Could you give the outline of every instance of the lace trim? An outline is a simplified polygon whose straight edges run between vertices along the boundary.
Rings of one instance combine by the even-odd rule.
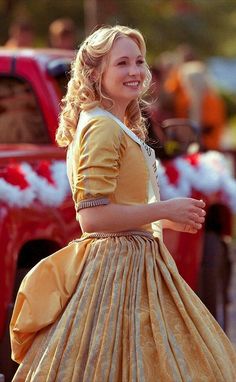
[[[108,205],[110,202],[108,198],[99,198],[95,199],[90,199],[84,200],[78,203],[76,208],[77,212],[82,209],[92,207],[103,205]]]
[[[153,237],[152,233],[145,231],[126,231],[122,232],[97,232],[86,234],[90,237],[95,237],[99,238],[99,237],[103,238],[112,237],[129,236],[143,236],[151,238],[153,238]]]

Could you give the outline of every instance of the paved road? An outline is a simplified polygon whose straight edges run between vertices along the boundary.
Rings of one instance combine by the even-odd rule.
[[[232,251],[232,255],[233,267],[231,279],[229,297],[230,297],[230,301],[227,307],[228,317],[228,328],[227,333],[229,337],[235,346],[236,349],[236,245]]]

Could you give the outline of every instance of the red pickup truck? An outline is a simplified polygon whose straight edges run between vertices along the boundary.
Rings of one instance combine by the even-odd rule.
[[[65,151],[56,147],[54,137],[58,122],[59,104],[66,89],[67,77],[73,53],[53,50],[14,50],[0,49],[0,243],[0,370],[9,382],[16,366],[10,361],[8,331],[8,325],[16,292],[23,277],[28,270],[41,259],[47,256],[81,234],[79,225],[75,220],[75,213],[66,176],[65,161]],[[222,171],[219,158],[207,156],[205,154],[188,154],[176,159],[162,160],[160,175],[161,192],[163,197],[176,196],[177,191],[206,200],[208,213],[206,228],[195,235],[183,234],[165,231],[165,241],[176,261],[182,275],[194,290],[198,290],[200,274],[202,274],[202,290],[206,292],[209,278],[204,276],[208,268],[212,266],[209,243],[215,245],[214,252],[225,234],[230,235],[232,214],[230,208],[234,202],[231,189],[224,193],[222,184],[217,184],[209,189],[201,178],[209,170],[209,178],[219,178]],[[205,296],[211,302],[213,297]],[[206,172],[202,172],[205,162]],[[195,179],[199,175],[199,184]],[[181,183],[183,188],[178,188]]]
[[[65,152],[54,145],[54,136],[58,121],[59,101],[64,91],[65,72],[73,55],[63,52],[19,50],[14,51],[2,49],[0,53],[0,201],[0,351],[0,373],[4,373],[6,380],[10,381],[14,368],[13,362],[10,361],[10,352],[8,336],[8,325],[14,298],[20,282],[26,272],[41,259],[65,245],[70,241],[81,234],[79,225],[75,220],[75,215],[67,180],[65,166]]]

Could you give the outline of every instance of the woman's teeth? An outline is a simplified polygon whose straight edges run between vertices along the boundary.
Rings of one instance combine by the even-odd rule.
[[[132,87],[135,87],[139,85],[139,82],[138,81],[134,81],[132,82],[128,82],[124,83],[124,85]]]

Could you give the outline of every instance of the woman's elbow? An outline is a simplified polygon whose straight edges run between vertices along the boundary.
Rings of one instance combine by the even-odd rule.
[[[98,214],[97,208],[99,207],[93,207],[91,208],[85,208],[80,211],[78,215],[79,215],[79,221],[82,231],[85,232],[89,233],[101,231],[102,230],[101,221],[101,215],[102,214]]]

